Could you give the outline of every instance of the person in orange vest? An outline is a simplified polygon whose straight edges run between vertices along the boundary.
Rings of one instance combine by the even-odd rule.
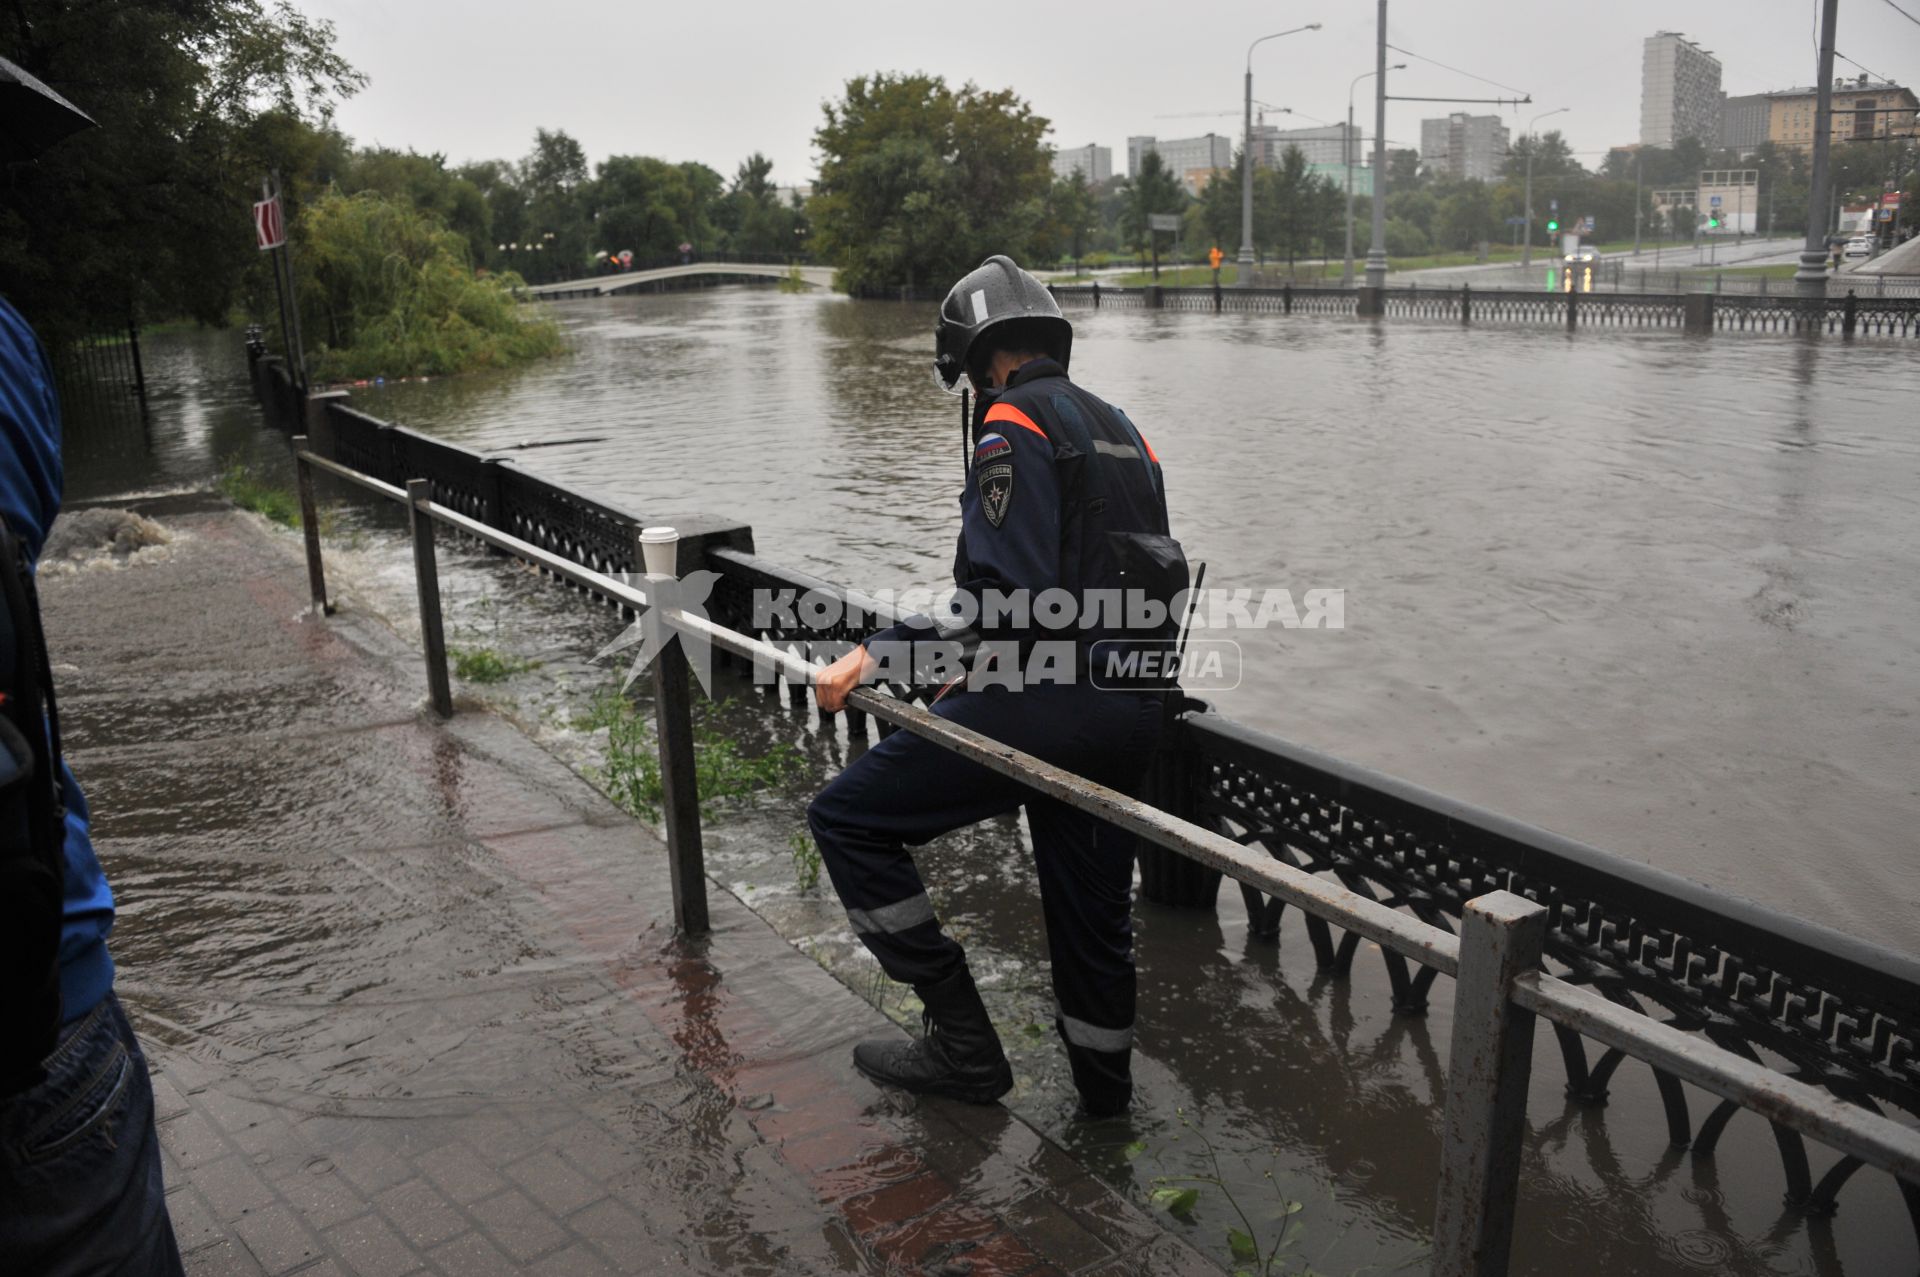
[[[1221,264],[1224,259],[1224,255],[1221,249],[1216,245],[1209,250],[1208,258],[1217,283]]]

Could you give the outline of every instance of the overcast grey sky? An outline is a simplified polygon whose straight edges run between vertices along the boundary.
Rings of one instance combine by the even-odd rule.
[[[1017,92],[1053,123],[1056,145],[1111,145],[1120,172],[1129,134],[1181,137],[1213,131],[1237,136],[1246,45],[1260,35],[1318,21],[1324,29],[1262,44],[1253,56],[1255,99],[1294,109],[1298,124],[1344,119],[1350,81],[1374,66],[1375,0],[1214,0],[1207,2],[886,4],[852,1],[634,4],[627,0],[295,0],[307,12],[336,22],[339,48],[372,82],[339,112],[339,123],[357,142],[447,153],[454,161],[525,154],[536,127],[563,128],[581,141],[592,161],[619,152],[705,162],[726,175],[752,150],[769,155],[778,184],[809,180],[820,107],[857,73],[919,70]],[[1389,103],[1388,138],[1417,146],[1419,118],[1456,109],[1497,111],[1518,134],[1529,117],[1559,106],[1573,109],[1541,126],[1562,128],[1586,164],[1595,164],[1608,146],[1637,141],[1642,39],[1660,29],[1680,29],[1720,57],[1725,90],[1736,95],[1812,82],[1815,0],[1721,0],[1717,3],[1625,0],[1579,7],[1554,0],[1393,0],[1389,41],[1417,55],[1531,92],[1535,105],[1518,108]],[[1838,49],[1904,85],[1920,81],[1920,28],[1884,0],[1842,0]],[[1505,92],[1418,60],[1389,79],[1392,94],[1481,97]],[[1363,82],[1358,115],[1373,131]],[[1896,0],[1919,16],[1920,0]]]

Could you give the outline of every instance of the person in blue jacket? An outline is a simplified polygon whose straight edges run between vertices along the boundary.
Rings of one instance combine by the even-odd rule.
[[[972,674],[949,681],[933,713],[1123,792],[1138,783],[1161,736],[1169,675],[1141,653],[1172,648],[1174,600],[1187,588],[1185,556],[1170,535],[1160,460],[1126,415],[1074,383],[1067,374],[1073,331],[1044,285],[1001,255],[960,279],[942,304],[936,335],[935,375],[950,390],[966,378],[977,394],[951,607],[884,630],[818,673],[815,696],[824,712],[838,711],[855,685],[950,656]],[[808,822],[854,929],[892,978],[912,984],[924,1003],[925,1034],[918,1040],[862,1042],[853,1053],[859,1071],[882,1084],[985,1104],[1012,1088],[1011,1070],[958,943],[944,933],[908,847],[1023,805],[1030,827],[1056,1000],[1055,1015],[1084,1113],[1098,1118],[1123,1112],[1130,1104],[1135,991],[1131,925],[1132,840],[1104,822],[904,730],[868,749],[811,803]],[[1101,594],[1126,601],[1120,610],[1089,606]]]
[[[183,1271],[166,1205],[149,1073],[139,1043],[113,992],[114,966],[106,944],[114,919],[114,898],[90,841],[88,802],[64,760],[57,760],[60,858],[63,872],[57,952],[59,1020],[52,1050],[31,1071],[39,1080],[0,1097],[0,1271],[56,1277],[65,1274],[178,1274]],[[0,297],[0,513],[29,574],[61,505],[62,477],[60,412],[49,362],[31,328],[10,303]],[[8,638],[22,652],[38,629],[37,617],[9,618]],[[16,661],[8,654],[13,681],[44,675],[44,662]],[[40,1027],[0,1025],[18,1043]],[[18,987],[32,976],[10,970],[0,975]]]

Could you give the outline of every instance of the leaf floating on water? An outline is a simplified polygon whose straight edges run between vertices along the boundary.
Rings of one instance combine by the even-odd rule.
[[[1164,1208],[1171,1214],[1182,1219],[1188,1218],[1197,1204],[1198,1194],[1196,1189],[1179,1189],[1164,1187],[1153,1191],[1150,1199],[1154,1205]]]
[[[1244,1261],[1253,1261],[1259,1258],[1258,1248],[1253,1237],[1242,1230],[1229,1228],[1227,1232],[1229,1249],[1234,1259]]]
[[[1138,1159],[1147,1150],[1147,1143],[1143,1140],[1131,1142],[1125,1146],[1124,1153],[1127,1160],[1131,1162]]]

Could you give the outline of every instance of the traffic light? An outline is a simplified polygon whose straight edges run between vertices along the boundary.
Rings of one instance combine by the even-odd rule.
[[[1710,216],[1707,220],[1707,225],[1709,229],[1713,229],[1719,226],[1719,221],[1716,217]]]
[[[1550,233],[1559,231],[1560,224],[1557,219],[1550,219],[1546,224],[1546,228]]]

